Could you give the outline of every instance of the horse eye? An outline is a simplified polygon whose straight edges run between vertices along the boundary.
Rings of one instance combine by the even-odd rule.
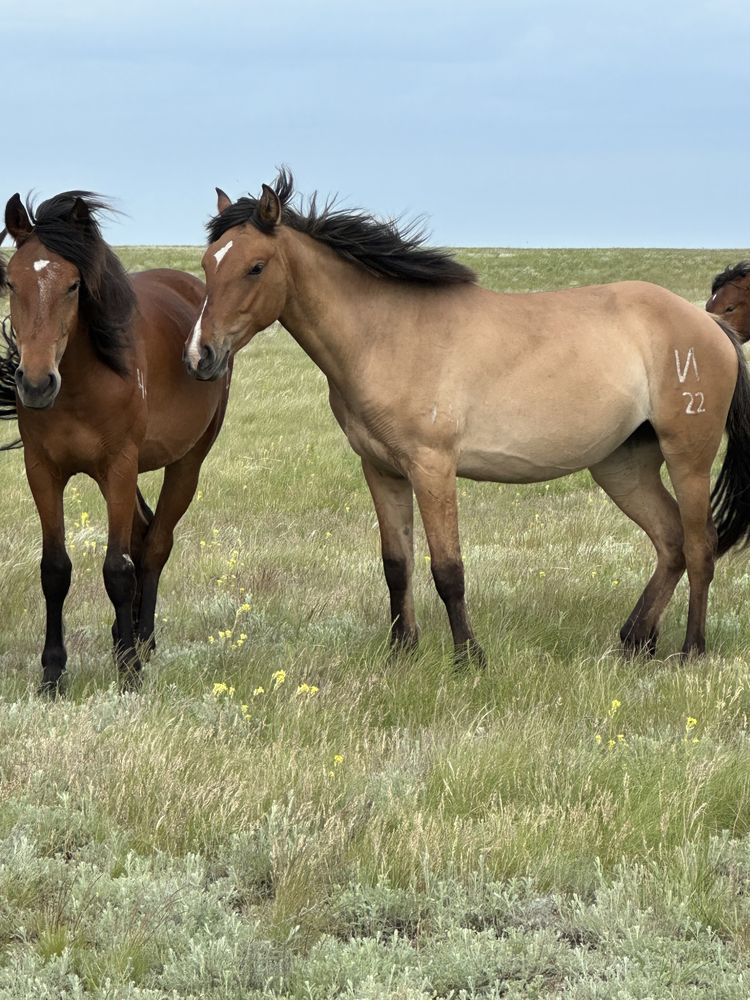
[[[260,274],[263,270],[265,266],[265,261],[259,261],[249,270],[248,275],[256,275]]]
[[[6,285],[9,291],[11,292],[15,292],[15,287],[11,282],[6,280]]]
[[[76,280],[68,289],[68,294],[71,294],[79,289],[80,285],[80,280]]]
[[[727,306],[725,309],[725,313],[733,312],[734,311],[736,307],[735,305],[730,305],[732,306]]]

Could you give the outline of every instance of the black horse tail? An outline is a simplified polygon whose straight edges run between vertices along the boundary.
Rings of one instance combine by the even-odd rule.
[[[747,545],[750,540],[750,374],[740,341],[733,328],[712,316],[734,344],[738,360],[738,376],[726,423],[728,442],[724,461],[711,495],[711,504],[714,521],[718,535],[718,556],[722,555],[737,544]]]
[[[15,374],[20,361],[20,356],[9,318],[7,316],[0,324],[0,420],[17,420],[17,403]],[[0,451],[10,450],[22,446],[21,440],[17,439],[9,444],[0,446]]]

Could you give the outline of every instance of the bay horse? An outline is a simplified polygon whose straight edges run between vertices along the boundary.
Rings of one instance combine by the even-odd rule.
[[[710,296],[705,307],[707,311],[720,317],[734,329],[742,344],[750,340],[750,261],[742,261],[728,267],[713,279]]]
[[[501,294],[477,286],[475,274],[445,251],[424,246],[424,233],[326,203],[293,206],[293,177],[282,168],[273,186],[263,185],[260,197],[243,197],[234,203],[218,188],[218,211],[208,224],[209,246],[203,258],[207,296],[186,348],[186,363],[199,380],[222,378],[232,357],[259,331],[278,319],[328,378],[331,409],[361,462],[379,520],[384,572],[390,595],[391,635],[394,645],[412,647],[418,639],[412,595],[414,494],[424,523],[435,586],[447,610],[457,662],[485,660],[468,618],[458,524],[456,477],[508,483],[539,483],[587,468],[618,507],[646,532],[656,550],[656,569],[619,634],[626,650],[654,655],[660,619],[686,567],[690,581],[689,612],[682,655],[704,653],[707,600],[716,555],[748,537],[750,516],[750,379],[735,335],[703,311],[659,286],[637,281],[535,294]],[[713,495],[714,523],[710,503],[710,470],[726,426],[729,449]],[[659,471],[666,461],[677,500],[663,486]]]
[[[63,492],[72,475],[84,472],[96,481],[107,503],[108,537],[103,573],[106,590],[115,610],[113,633],[115,657],[124,687],[138,685],[142,660],[154,647],[154,620],[159,578],[172,548],[174,528],[190,504],[198,482],[200,467],[222,426],[232,370],[220,382],[201,385],[187,375],[181,357],[184,340],[194,324],[205,294],[203,282],[188,273],[164,268],[128,275],[100,233],[99,218],[110,206],[91,192],[69,191],[54,196],[35,208],[16,194],[6,204],[5,223],[18,248],[6,268],[11,320],[19,355],[14,366],[18,423],[23,445],[27,477],[40,518],[43,538],[41,581],[46,604],[46,635],[42,657],[42,692],[56,694],[67,660],[61,613],[71,580],[71,563],[65,548]],[[138,473],[162,468],[166,471],[155,512],[151,511],[137,487]]]

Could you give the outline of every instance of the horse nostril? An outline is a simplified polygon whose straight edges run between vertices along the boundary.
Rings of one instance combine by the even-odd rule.
[[[17,367],[15,374],[15,378],[16,384],[20,386],[23,380],[25,374],[23,368]]]
[[[216,356],[214,348],[211,345],[205,344],[201,347],[200,359],[197,367],[202,370],[206,370],[211,368],[215,362]]]

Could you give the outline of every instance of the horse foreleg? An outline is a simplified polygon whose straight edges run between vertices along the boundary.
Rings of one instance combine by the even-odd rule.
[[[430,551],[432,574],[438,593],[445,605],[453,637],[455,664],[460,665],[470,659],[482,666],[486,664],[485,654],[475,639],[466,610],[464,570],[459,539],[455,467],[438,455],[430,454],[419,458],[410,471],[410,477],[421,515]]]
[[[41,522],[43,541],[41,565],[41,583],[46,605],[46,633],[42,658],[43,674],[40,693],[54,695],[58,692],[62,675],[66,668],[67,658],[63,628],[63,606],[70,586],[71,576],[71,564],[65,545],[63,494],[67,479],[61,478],[27,449],[25,456],[27,477]]]
[[[122,453],[108,467],[98,481],[107,506],[108,522],[108,540],[103,572],[105,587],[115,611],[116,640],[114,654],[124,687],[136,687],[140,682],[141,662],[136,649],[133,619],[133,604],[136,592],[136,570],[129,551],[136,500],[138,464],[137,452],[134,447],[131,451]]]
[[[383,569],[390,596],[391,644],[394,650],[415,648],[419,639],[415,616],[412,583],[414,559],[413,546],[413,492],[409,480],[384,473],[362,458],[362,467],[374,504],[380,529]]]
[[[132,525],[130,549],[136,572],[136,591],[133,604],[133,621],[134,627],[137,631],[141,594],[142,561],[144,545],[147,532],[154,515],[139,490],[137,490],[137,498]],[[113,645],[117,646],[119,639],[116,619],[112,626]]]

